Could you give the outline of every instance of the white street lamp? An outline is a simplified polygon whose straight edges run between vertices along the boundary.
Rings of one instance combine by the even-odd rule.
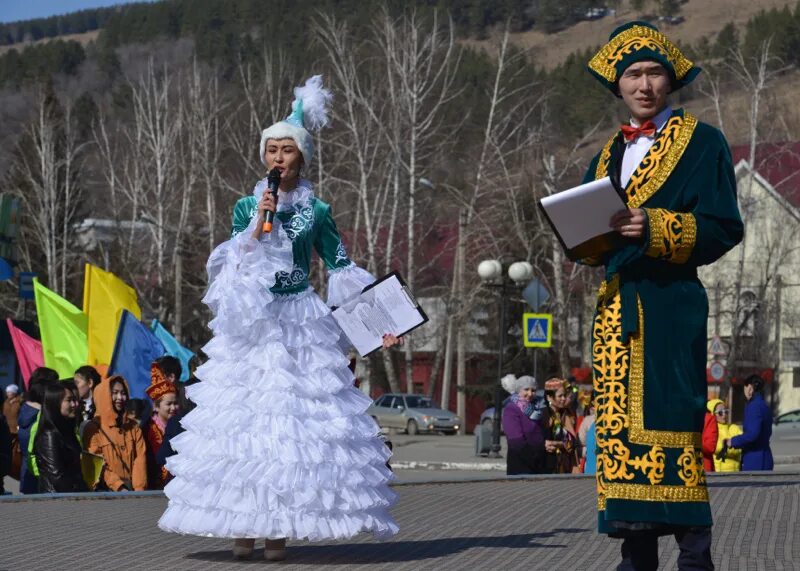
[[[502,265],[500,261],[492,259],[494,260],[483,260],[478,266],[478,273],[481,279],[485,282],[497,281],[502,275]]]
[[[525,261],[512,263],[508,270],[508,277],[518,285],[526,283],[532,279],[533,275],[533,268],[531,264]]]
[[[531,280],[533,276],[533,267],[527,261],[519,261],[511,264],[507,270],[508,282],[503,274],[503,265],[499,260],[494,259],[481,261],[477,269],[481,279],[488,288],[497,288],[499,308],[498,315],[499,332],[498,337],[498,381],[495,387],[495,408],[493,417],[492,442],[489,457],[500,458],[500,442],[502,395],[499,380],[502,376],[504,364],[504,352],[507,329],[506,324],[506,293],[511,286],[511,282],[519,286]]]

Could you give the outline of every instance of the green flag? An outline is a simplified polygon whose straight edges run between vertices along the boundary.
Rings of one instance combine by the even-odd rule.
[[[86,363],[87,355],[87,316],[70,302],[40,284],[38,280],[34,279],[34,293],[45,363],[45,366],[56,370],[61,378],[71,378],[75,370]]]

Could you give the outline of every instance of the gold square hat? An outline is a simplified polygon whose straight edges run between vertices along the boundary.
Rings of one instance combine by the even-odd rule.
[[[634,63],[642,61],[655,61],[665,67],[672,77],[673,92],[687,85],[700,73],[701,69],[693,64],[671,41],[652,24],[641,21],[633,21],[616,28],[607,42],[588,63],[589,70],[606,88],[619,97],[618,81],[624,70]]]

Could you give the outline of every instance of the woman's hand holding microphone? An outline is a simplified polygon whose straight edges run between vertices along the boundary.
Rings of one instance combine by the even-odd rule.
[[[263,232],[263,227],[267,212],[276,212],[276,201],[271,192],[264,191],[257,205],[257,224],[253,234],[253,238],[258,239],[260,238]]]

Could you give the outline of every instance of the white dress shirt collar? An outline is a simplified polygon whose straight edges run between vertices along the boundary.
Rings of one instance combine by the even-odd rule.
[[[661,131],[672,114],[672,110],[671,106],[667,105],[664,109],[654,116],[651,120],[656,126],[657,132]],[[640,127],[639,122],[632,118],[630,120],[630,125],[636,127]]]

